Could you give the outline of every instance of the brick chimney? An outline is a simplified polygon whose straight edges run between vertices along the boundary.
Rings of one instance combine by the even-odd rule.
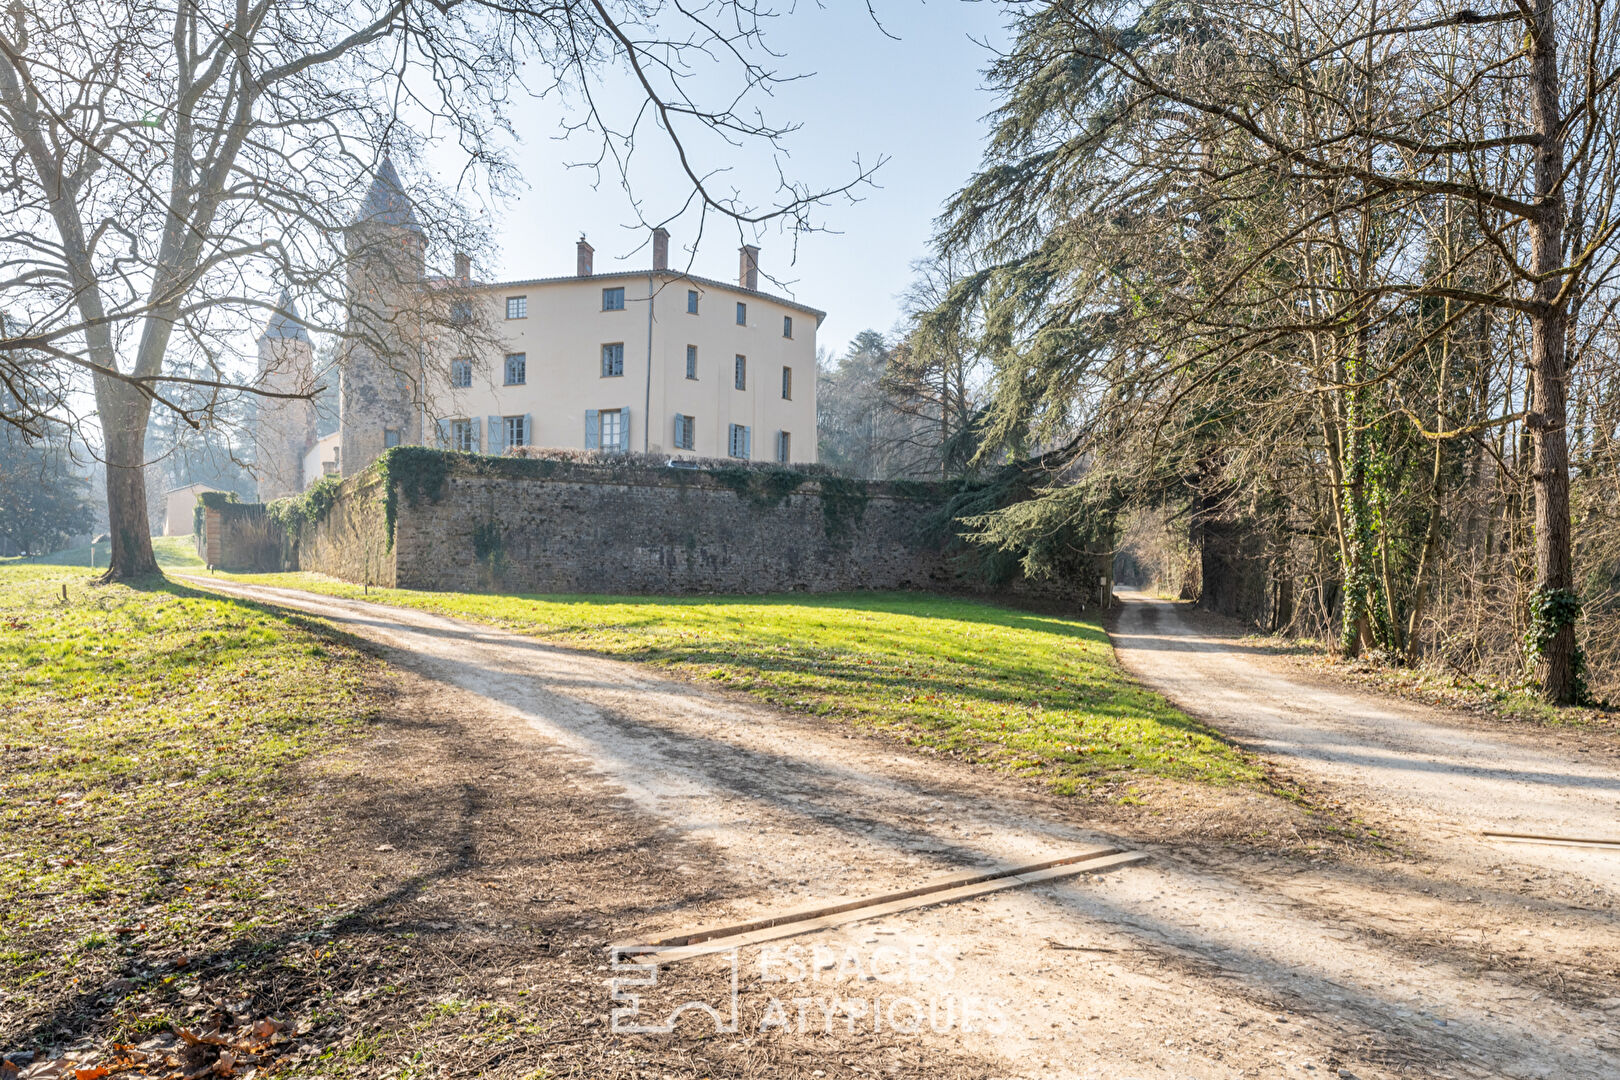
[[[661,227],[653,229],[652,238],[652,268],[656,271],[668,270],[669,235],[668,231]]]
[[[739,271],[738,282],[740,287],[753,291],[758,291],[758,267],[759,247],[755,245],[742,245],[739,250]]]
[[[593,249],[582,236],[577,243],[577,264],[576,275],[580,277],[588,277],[593,275]]]
[[[457,251],[454,255],[454,275],[457,283],[465,286],[470,284],[471,276],[471,262],[470,255],[464,252]]]

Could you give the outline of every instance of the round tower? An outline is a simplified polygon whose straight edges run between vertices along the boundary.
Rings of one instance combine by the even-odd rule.
[[[311,397],[265,397],[256,398],[257,411],[253,431],[258,500],[263,502],[303,492],[303,459],[316,440],[316,410]],[[289,293],[285,289],[258,340],[257,386],[273,394],[310,394],[313,389],[313,353],[310,339]]]
[[[421,444],[421,328],[416,321],[424,280],[424,234],[391,160],[385,155],[353,223],[344,231],[347,266],[347,308],[345,334],[340,350],[340,468],[344,477],[362,470],[391,445]]]

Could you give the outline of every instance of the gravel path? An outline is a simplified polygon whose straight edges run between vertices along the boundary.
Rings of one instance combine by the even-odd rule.
[[[1612,1078],[1620,1074],[1620,992],[1611,981],[1620,965],[1609,896],[1571,898],[1572,877],[1547,874],[1521,883],[1522,866],[1505,861],[1455,866],[1419,855],[1367,865],[1281,858],[1263,850],[1155,847],[1152,861],[1116,872],[868,922],[801,942],[830,961],[807,953],[809,981],[756,985],[758,958],[745,955],[742,980],[752,1002],[779,997],[788,1023],[823,1020],[817,1010],[830,1000],[827,1075],[839,1076],[838,1040],[871,1037],[859,1010],[920,1000],[939,1029],[916,1034],[921,1047],[948,1040],[1005,1064],[999,1075],[1029,1077],[1442,1076]],[[645,926],[614,928],[611,937],[660,932],[798,907],[823,897],[870,894],[916,884],[963,867],[1029,861],[1100,843],[1142,847],[1130,838],[1081,827],[1010,780],[668,679],[645,668],[426,613],[285,590],[193,578],[195,584],[316,615],[382,646],[390,660],[441,684],[445,697],[509,711],[599,787],[605,781],[669,827],[703,839],[731,873],[759,883],[754,897],[686,911],[649,913]],[[1232,647],[1178,628],[1177,611],[1131,603],[1120,621],[1125,660],[1197,711],[1206,686],[1232,718],[1260,713],[1244,682],[1264,683],[1273,703],[1292,694],[1272,665],[1196,674]],[[1321,740],[1296,730],[1291,751],[1279,732],[1241,731],[1288,765],[1357,769],[1351,728]],[[902,987],[872,973],[883,950],[945,959]],[[1543,763],[1528,771],[1574,777],[1581,797],[1613,808],[1613,789],[1602,772]],[[1368,726],[1362,756],[1377,763],[1421,749],[1394,750]],[[1426,811],[1418,795],[1391,796],[1390,814]],[[838,982],[852,956],[862,969]]]
[[[1289,769],[1370,806],[1405,829],[1447,846],[1475,847],[1480,858],[1509,857],[1578,874],[1608,892],[1620,891],[1620,851],[1502,843],[1480,837],[1485,830],[1547,835],[1620,839],[1620,773],[1615,752],[1561,746],[1559,733],[1481,732],[1478,721],[1409,702],[1326,685],[1298,666],[1239,640],[1231,623],[1170,603],[1128,593],[1113,636],[1118,658],[1127,669],[1186,709],[1273,760],[1287,761]]]

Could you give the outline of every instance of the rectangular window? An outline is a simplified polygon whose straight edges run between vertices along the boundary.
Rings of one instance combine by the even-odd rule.
[[[615,287],[602,289],[602,311],[619,311],[625,309],[625,291],[623,287]]]
[[[472,322],[472,307],[469,301],[454,301],[450,307],[450,323],[455,326],[464,326]]]
[[[686,356],[685,377],[690,380],[695,380],[698,378],[697,369],[697,347],[694,345],[687,345],[686,350]]]
[[[748,426],[736,424],[730,424],[729,429],[728,451],[731,457],[746,459],[750,458],[750,430]]]
[[[603,344],[601,356],[601,377],[616,377],[624,375],[624,343]]]
[[[784,316],[783,321],[783,337],[791,339],[793,335],[793,321],[791,316]]]
[[[507,354],[505,359],[504,374],[505,385],[522,385],[526,383],[526,354],[522,353]]]
[[[695,290],[688,290],[687,295],[687,313],[697,315],[699,308],[699,293]]]
[[[506,449],[527,445],[527,418],[523,416],[508,416],[503,418],[503,424]]]
[[[468,453],[475,452],[477,448],[471,420],[452,420],[450,425],[451,449]]]
[[[625,450],[625,445],[623,419],[621,410],[604,410],[599,413],[600,433],[600,447],[605,450]]]
[[[792,400],[792,368],[785,365],[782,369],[782,380],[781,395],[784,400]]]
[[[385,448],[391,448],[399,446],[401,442],[401,434],[400,429],[394,428],[385,428],[384,437]]]
[[[506,304],[507,319],[525,319],[527,314],[527,300],[526,296],[507,297]]]
[[[455,388],[467,388],[471,386],[472,373],[470,361],[462,359],[452,361],[450,367],[450,385]]]
[[[681,414],[675,414],[674,443],[675,448],[689,451],[694,449],[695,439],[695,417]]]
[[[776,459],[778,463],[788,463],[791,458],[791,434],[785,430],[778,433]]]
[[[736,325],[745,326],[747,321],[747,305],[743,302],[737,302],[736,307]]]
[[[738,390],[746,390],[746,357],[740,354],[735,356],[734,373],[734,387]]]

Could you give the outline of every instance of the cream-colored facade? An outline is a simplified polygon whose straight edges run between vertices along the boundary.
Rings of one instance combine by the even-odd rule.
[[[475,285],[479,321],[500,344],[470,356],[441,355],[429,358],[426,396],[440,443],[454,448],[498,453],[517,442],[546,447],[624,450],[660,454],[806,463],[816,461],[816,331],[823,314],[809,307],[739,286],[662,269]]]

